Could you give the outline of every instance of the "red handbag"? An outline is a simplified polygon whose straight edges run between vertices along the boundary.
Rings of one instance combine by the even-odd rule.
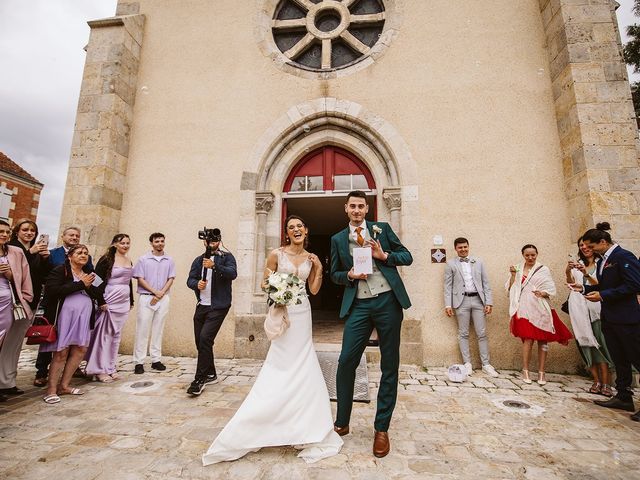
[[[56,342],[57,334],[55,324],[50,324],[48,320],[43,316],[41,317],[36,317],[35,321],[44,322],[43,324],[34,324],[29,327],[25,335],[26,339],[26,344],[31,345]]]
[[[41,306],[42,298],[37,307],[33,323],[28,329],[25,334],[26,344],[33,345],[56,342],[57,338],[57,332],[56,328],[57,314],[59,307],[59,301],[56,307],[56,317],[52,325],[44,315],[44,311]]]

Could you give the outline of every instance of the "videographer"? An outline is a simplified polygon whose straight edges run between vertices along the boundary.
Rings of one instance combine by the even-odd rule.
[[[220,230],[216,228],[210,230],[206,228],[197,234],[203,241],[205,248],[205,253],[194,259],[187,282],[187,286],[194,291],[198,302],[194,315],[194,325],[195,341],[198,352],[197,367],[194,380],[188,388],[186,393],[196,396],[202,393],[206,384],[217,382],[217,376],[214,363],[213,344],[216,336],[231,306],[232,292],[232,282],[237,276],[237,269],[235,257],[228,251],[221,249],[222,239]]]

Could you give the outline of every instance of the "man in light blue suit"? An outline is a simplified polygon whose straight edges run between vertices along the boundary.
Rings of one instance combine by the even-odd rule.
[[[470,323],[473,322],[478,340],[483,372],[496,378],[498,374],[490,363],[488,342],[486,328],[486,316],[492,312],[492,293],[488,278],[482,262],[479,258],[469,256],[469,243],[466,238],[460,237],[454,240],[454,246],[458,257],[446,263],[444,278],[444,296],[445,312],[447,316],[452,317],[455,313],[458,323],[458,332],[459,346],[468,375],[473,374],[469,344],[469,333]]]

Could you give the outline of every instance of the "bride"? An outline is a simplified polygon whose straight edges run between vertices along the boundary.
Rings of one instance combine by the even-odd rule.
[[[338,454],[344,442],[334,430],[328,393],[312,341],[312,327],[310,302],[305,298],[302,304],[287,307],[290,326],[282,335],[273,340],[264,363],[249,394],[234,416],[220,433],[203,456],[203,465],[233,460],[264,447],[291,445],[301,450],[298,456],[310,463]],[[318,258],[305,249],[308,239],[308,230],[300,217],[292,215],[285,221],[285,246],[272,251],[269,255],[264,275],[265,281],[271,271],[291,273],[308,282],[309,291],[315,295],[319,291],[322,281],[322,265]]]

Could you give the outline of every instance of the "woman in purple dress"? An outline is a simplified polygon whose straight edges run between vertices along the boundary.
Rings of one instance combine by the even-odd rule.
[[[133,305],[132,274],[133,270],[131,261],[127,255],[130,247],[130,236],[121,233],[114,236],[107,252],[97,263],[95,273],[105,281],[99,287],[103,293],[108,308],[100,313],[96,319],[96,326],[92,333],[91,342],[85,359],[87,360],[86,375],[93,375],[95,380],[108,383],[118,378],[116,367],[117,358],[121,337],[121,332],[129,312]]]
[[[77,388],[70,388],[71,378],[82,360],[90,342],[90,331],[94,326],[96,306],[96,301],[102,310],[106,309],[106,304],[99,289],[93,285],[96,275],[86,266],[89,258],[89,253],[86,246],[80,244],[70,247],[64,264],[54,268],[48,277],[45,286],[46,318],[55,320],[57,328],[57,341],[41,345],[40,352],[53,352],[53,358],[50,366],[46,394],[43,399],[47,403],[51,404],[60,402],[59,394],[82,395],[84,392]]]

